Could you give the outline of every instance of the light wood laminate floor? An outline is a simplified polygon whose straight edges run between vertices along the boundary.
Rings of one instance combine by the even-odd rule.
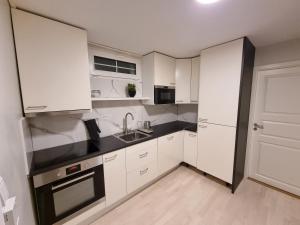
[[[179,167],[179,168],[129,200],[105,215],[92,225],[300,225],[300,200],[247,179],[243,181],[233,196],[228,188],[186,167]]]

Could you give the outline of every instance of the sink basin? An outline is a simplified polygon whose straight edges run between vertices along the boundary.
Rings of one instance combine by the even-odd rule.
[[[124,133],[113,135],[122,141],[127,142],[125,143],[129,143],[137,141],[150,137],[150,135],[137,131],[132,131],[127,134],[124,134]]]

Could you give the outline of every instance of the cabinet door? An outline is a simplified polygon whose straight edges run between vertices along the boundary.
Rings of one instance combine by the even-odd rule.
[[[243,46],[243,39],[239,39],[228,43],[207,49],[201,52],[200,78],[199,87],[199,107],[198,114],[200,118],[207,119],[211,123],[232,126],[236,126],[238,109],[239,93]]]
[[[185,131],[184,134],[184,162],[195,167],[197,166],[197,150],[198,152],[197,145],[197,133],[193,132]]]
[[[231,184],[232,183],[233,169],[234,160],[235,140],[236,128],[232,127],[209,124],[203,123],[198,125],[198,153],[197,168],[214,176]]]
[[[175,59],[171,57],[157,53],[153,53],[154,55],[154,83],[155,85],[170,86],[175,86]]]
[[[191,59],[176,59],[176,70],[175,74],[176,82],[176,92],[175,99],[176,103],[180,104],[183,103],[190,103],[190,99],[191,73],[192,67],[191,63]]]
[[[176,133],[175,133],[158,138],[158,168],[159,174],[162,174],[175,167],[181,162],[183,161],[183,134],[182,132],[178,132]]]
[[[104,167],[105,190],[106,194],[106,206],[109,206],[116,202],[125,196],[127,192],[126,189],[126,175],[125,154],[125,149],[122,149],[117,151],[103,155]]]
[[[127,172],[129,172],[138,168],[139,168],[144,165],[148,164],[153,163],[157,165],[157,139],[155,139],[149,141],[134,145],[126,148],[126,166]]]
[[[199,84],[200,68],[200,56],[198,57],[192,58],[192,67],[191,84],[191,88],[190,95],[191,103],[198,103]]]
[[[57,111],[91,109],[91,105],[88,56],[87,43],[87,32],[83,30],[58,22],[22,11],[16,9],[12,9],[13,22],[20,79],[24,111],[26,113]]]

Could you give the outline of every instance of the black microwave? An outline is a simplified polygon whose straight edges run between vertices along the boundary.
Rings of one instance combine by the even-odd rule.
[[[169,86],[154,86],[154,103],[157,104],[174,104],[175,102],[175,87]]]

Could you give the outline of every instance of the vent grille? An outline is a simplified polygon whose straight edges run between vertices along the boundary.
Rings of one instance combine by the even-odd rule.
[[[94,69],[97,70],[112,72],[114,72],[126,74],[136,75],[136,64],[134,63],[127,62],[103,57],[95,56],[94,57]]]

